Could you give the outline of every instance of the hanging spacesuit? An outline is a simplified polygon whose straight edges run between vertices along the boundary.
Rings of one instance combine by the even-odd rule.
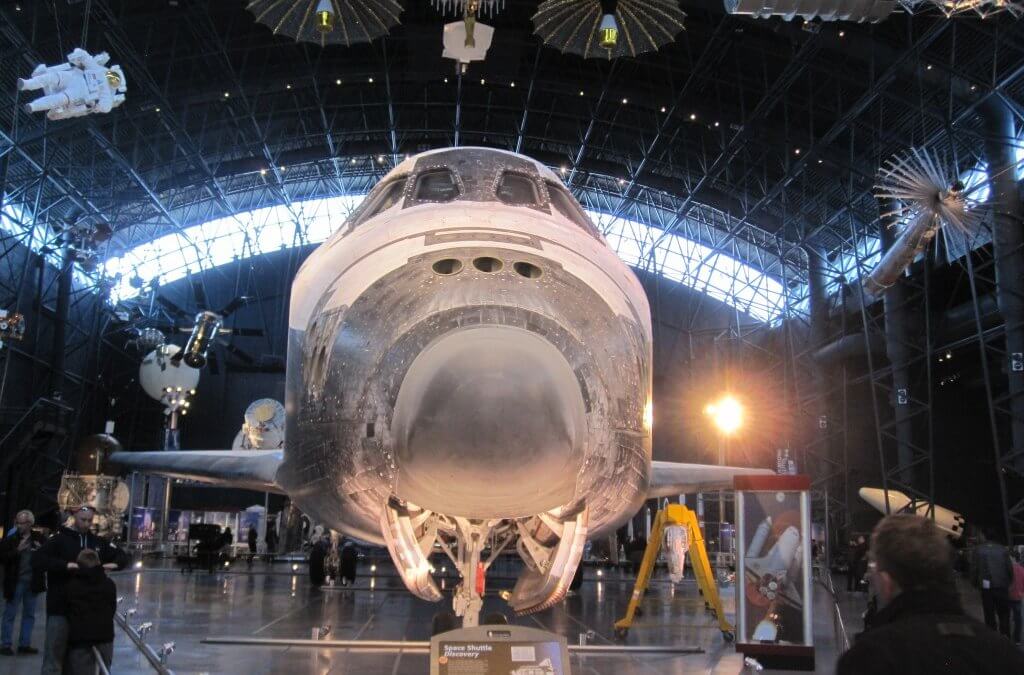
[[[42,89],[45,95],[25,104],[25,110],[30,113],[46,111],[48,119],[55,120],[73,118],[95,113],[107,113],[125,101],[126,79],[120,66],[107,66],[110,56],[105,51],[94,56],[79,47],[68,54],[68,62],[54,66],[38,65],[29,79],[18,79],[18,91]]]
[[[665,528],[667,560],[670,579],[674,583],[679,583],[683,580],[685,572],[685,557],[689,547],[688,533],[685,527],[678,525],[670,525]]]

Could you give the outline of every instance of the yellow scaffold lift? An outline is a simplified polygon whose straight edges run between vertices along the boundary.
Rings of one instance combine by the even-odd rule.
[[[654,520],[643,559],[628,606],[625,616],[614,624],[616,637],[621,639],[625,638],[633,622],[652,576],[657,558],[664,539],[665,527],[673,525],[683,526],[687,533],[691,563],[707,608],[714,612],[725,640],[730,643],[734,638],[733,628],[725,618],[720,597],[704,543],[704,539],[695,513],[683,505],[670,503],[663,510],[659,510]]]

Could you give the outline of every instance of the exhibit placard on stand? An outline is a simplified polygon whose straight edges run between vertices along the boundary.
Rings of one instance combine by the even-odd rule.
[[[570,665],[566,640],[562,636],[531,628],[513,625],[487,625],[450,631],[436,635],[431,640],[431,675],[493,675],[497,673],[512,675],[570,675]]]
[[[736,500],[739,582],[737,586],[737,651],[756,659],[765,667],[807,670],[814,670],[814,654],[812,616],[812,581],[810,527],[809,477],[804,475],[780,475],[776,476],[737,476],[734,480]]]

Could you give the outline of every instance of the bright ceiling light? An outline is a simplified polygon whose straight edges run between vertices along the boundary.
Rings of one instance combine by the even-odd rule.
[[[744,410],[740,401],[730,394],[725,394],[716,401],[708,404],[703,411],[709,416],[719,431],[727,435],[732,435],[742,427],[744,420]]]

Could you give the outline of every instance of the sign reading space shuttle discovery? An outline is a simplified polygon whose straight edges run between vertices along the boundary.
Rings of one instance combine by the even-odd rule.
[[[533,629],[517,626],[483,626],[453,631],[436,636],[431,640],[431,675],[565,675],[570,672],[566,642],[563,637]]]

